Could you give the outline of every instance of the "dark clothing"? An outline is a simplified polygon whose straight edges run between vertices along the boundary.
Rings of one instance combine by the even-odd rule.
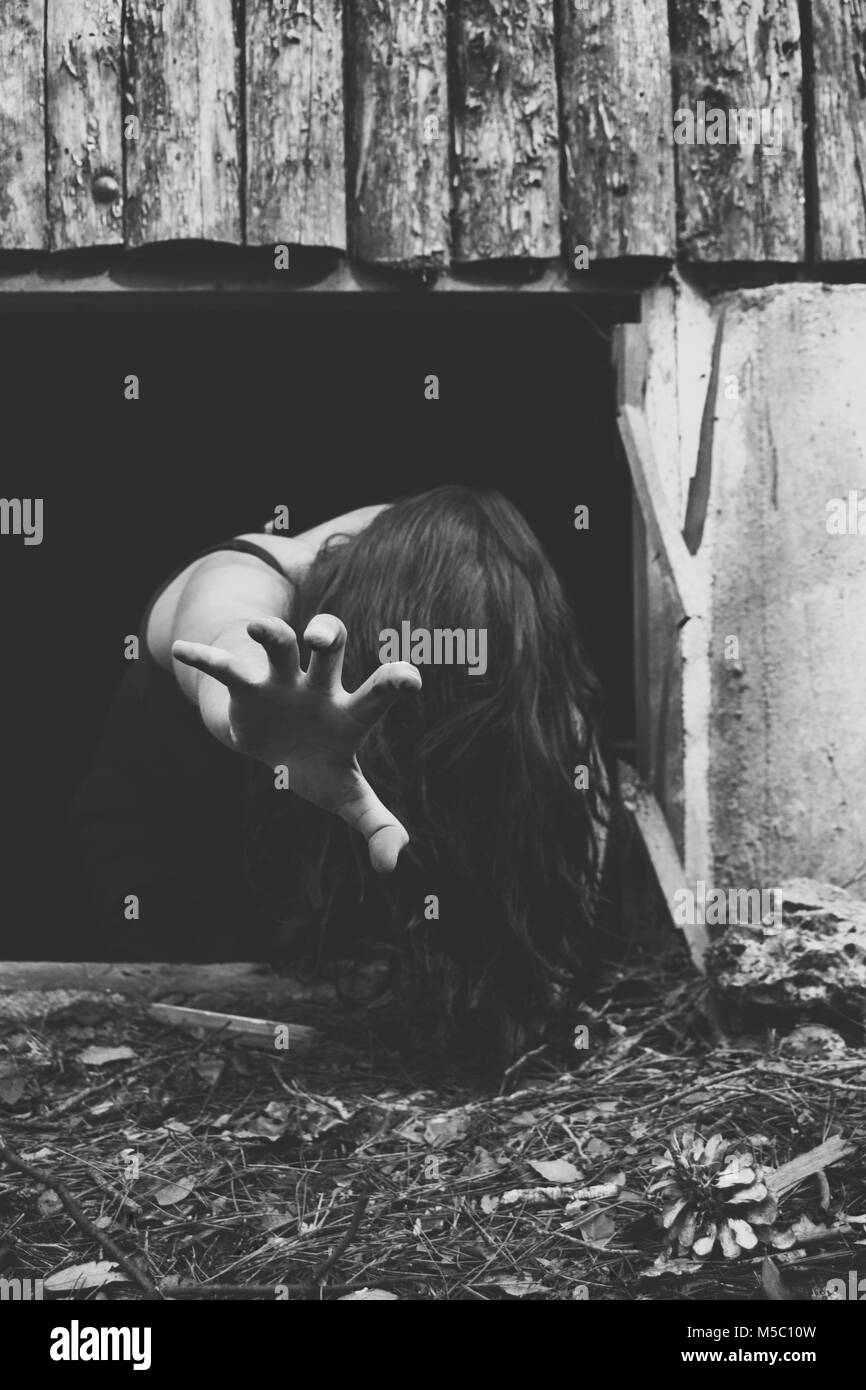
[[[202,725],[197,710],[184,696],[172,674],[157,664],[146,646],[147,625],[154,603],[189,561],[154,593],[143,616],[139,638],[139,659],[132,662],[118,690],[92,768],[77,791],[71,809],[72,831],[84,862],[98,924],[111,958],[134,960],[225,960],[257,958],[266,926],[245,885],[242,863],[245,786],[249,771],[248,760],[221,745]],[[280,566],[267,549],[237,538],[202,552],[201,556],[225,550],[254,554],[280,573]],[[138,898],[138,919],[128,919],[130,894]]]

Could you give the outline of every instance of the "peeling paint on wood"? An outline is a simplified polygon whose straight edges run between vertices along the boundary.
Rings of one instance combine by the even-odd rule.
[[[802,131],[802,54],[797,0],[757,0],[745,5],[736,0],[674,0],[675,25],[673,63],[675,125],[688,134],[687,111],[694,122],[694,142],[676,145],[679,188],[680,246],[690,259],[712,261],[761,260],[798,261],[805,257],[805,208]]]
[[[464,261],[519,257],[552,258],[560,254],[560,162],[557,95],[555,71],[553,0],[457,0],[454,30],[454,259]]]
[[[48,7],[46,38],[47,76],[49,218],[53,250],[119,243],[123,238],[123,161],[121,127],[120,45],[122,0],[52,0]]]
[[[819,235],[819,258],[828,261],[866,258],[866,3],[862,0],[821,0],[813,6],[815,126],[817,166]]]
[[[126,158],[126,241],[130,246],[175,239],[203,239],[235,243],[241,241],[239,63],[232,0],[126,0],[124,39],[125,78],[123,111]],[[137,131],[128,118],[137,119]]]
[[[247,164],[247,241],[255,244],[285,243],[346,249],[343,69],[343,25],[341,0],[258,0],[247,8],[246,54]]]
[[[593,259],[632,256],[668,256],[673,254],[675,202],[667,14],[666,0],[557,0],[562,115],[566,165],[569,254],[573,245],[586,245]]]
[[[446,9],[444,0],[369,0],[363,4],[353,3],[348,7],[347,104],[348,193],[351,252],[360,260],[416,268],[441,266],[449,261],[449,124],[446,40]]]
[[[0,249],[43,249],[46,239],[46,197],[44,111],[44,0],[3,0],[0,4],[0,66],[3,75],[0,84]]]

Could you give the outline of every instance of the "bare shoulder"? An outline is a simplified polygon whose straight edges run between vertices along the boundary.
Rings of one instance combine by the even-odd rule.
[[[297,539],[267,532],[241,534],[238,539],[253,543],[268,553],[277,561],[287,578],[291,579],[297,566],[297,559],[298,543]]]
[[[260,558],[245,552],[228,548],[214,551],[191,561],[161,592],[152,607],[147,625],[146,640],[151,656],[166,669],[171,669],[170,650],[173,626],[178,607],[194,578],[217,576],[229,566],[236,574],[239,567],[258,569],[275,578],[273,570]],[[290,579],[292,543],[282,538],[259,534],[242,537],[256,544],[276,559],[284,578]]]

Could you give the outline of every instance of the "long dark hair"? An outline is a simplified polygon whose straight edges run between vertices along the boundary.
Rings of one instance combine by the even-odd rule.
[[[347,690],[358,687],[380,662],[385,630],[486,629],[487,672],[471,674],[467,665],[422,665],[423,690],[394,706],[362,746],[358,761],[375,790],[411,835],[395,874],[379,879],[370,871],[363,842],[341,822],[294,798],[288,819],[273,815],[275,797],[267,794],[250,839],[250,875],[283,917],[316,920],[320,946],[328,942],[341,952],[370,920],[386,932],[402,982],[439,1007],[441,1019],[456,1028],[475,1020],[494,1025],[506,1053],[513,1054],[535,1036],[556,1000],[584,987],[596,953],[600,843],[608,823],[611,786],[599,749],[600,700],[598,686],[582,655],[573,616],[557,577],[521,513],[500,494],[447,485],[392,505],[355,538],[334,538],[321,549],[295,599],[291,620],[300,638],[311,616],[322,611],[340,616],[348,630],[343,680]]]

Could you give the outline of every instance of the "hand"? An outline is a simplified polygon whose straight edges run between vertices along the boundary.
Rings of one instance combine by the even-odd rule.
[[[287,766],[290,788],[310,802],[342,818],[365,837],[374,871],[392,872],[409,834],[377,797],[361,772],[356,753],[367,734],[404,691],[420,691],[422,681],[417,669],[407,662],[385,663],[352,695],[343,689],[341,676],[347,629],[337,617],[321,613],[312,619],[303,637],[313,651],[306,673],[300,667],[297,639],[290,626],[277,617],[248,621],[245,631],[257,646],[247,644],[240,652],[193,642],[176,641],[172,648],[173,657],[221,683],[228,691],[228,741],[236,750],[266,762],[270,767]]]

